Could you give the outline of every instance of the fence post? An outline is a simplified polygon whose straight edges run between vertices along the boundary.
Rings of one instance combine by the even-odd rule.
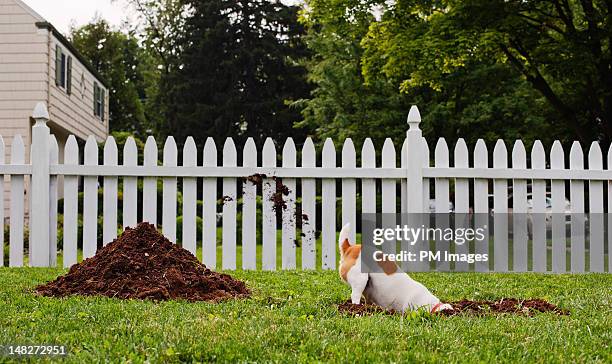
[[[409,130],[407,131],[406,164],[407,183],[406,184],[407,204],[406,208],[408,213],[420,213],[424,212],[423,199],[423,144],[425,142],[422,136],[422,132],[419,128],[421,117],[417,106],[413,105],[410,110],[407,119],[409,126]]]
[[[423,212],[423,193],[423,167],[425,164],[423,160],[427,158],[424,146],[426,146],[419,125],[421,118],[417,106],[413,105],[410,110],[407,119],[409,126],[407,133],[406,144],[404,155],[406,174],[405,192],[406,198],[406,205],[403,214],[407,213],[406,218],[402,217],[402,223],[406,224],[414,228],[422,225],[421,213]],[[427,271],[428,265],[418,261],[411,263],[403,262],[402,268],[407,271]],[[401,249],[409,251],[414,254],[419,255],[421,250],[425,248],[425,242],[419,241],[412,245],[402,242]]]
[[[32,167],[30,215],[30,222],[31,229],[29,237],[30,266],[37,267],[46,267],[50,266],[49,257],[49,190],[50,186],[49,161],[49,144],[50,130],[46,124],[49,119],[49,115],[46,106],[44,102],[39,102],[34,109],[32,117],[36,122],[32,129],[31,163]]]

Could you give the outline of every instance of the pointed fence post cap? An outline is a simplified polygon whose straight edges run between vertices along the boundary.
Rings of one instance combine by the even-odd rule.
[[[49,120],[49,116],[47,108],[45,103],[43,102],[38,102],[35,107],[33,111],[32,117],[37,123],[42,122],[43,124],[47,122]]]
[[[421,121],[421,118],[420,113],[417,106],[413,105],[410,109],[407,120],[408,123],[410,128],[409,130],[419,130],[419,125]]]

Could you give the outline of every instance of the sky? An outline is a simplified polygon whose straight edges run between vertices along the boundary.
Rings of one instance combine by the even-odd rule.
[[[69,33],[71,25],[80,26],[89,23],[98,13],[112,25],[119,27],[124,20],[129,20],[130,12],[126,5],[126,0],[22,0],[31,8],[56,27],[61,32],[65,35]],[[300,0],[284,0],[283,3],[288,4],[295,4],[300,2]],[[135,20],[135,16],[131,14],[131,20]]]
[[[88,23],[98,13],[112,25],[119,26],[122,21],[126,19],[126,0],[27,0],[21,0],[52,24],[62,33],[68,34],[72,24],[78,26]]]

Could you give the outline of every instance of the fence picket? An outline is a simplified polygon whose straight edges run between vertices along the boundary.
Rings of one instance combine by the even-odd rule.
[[[345,223],[350,223],[352,227],[349,237],[351,241],[355,242],[356,236],[356,197],[357,193],[356,186],[356,180],[353,178],[343,178],[341,183],[342,189],[342,219],[341,223],[342,227]],[[356,153],[354,145],[351,138],[346,138],[342,150],[342,168],[356,168]]]
[[[177,177],[163,177],[162,202],[162,230],[164,235],[172,242],[176,243],[176,229],[177,193]],[[175,140],[172,136],[168,136],[166,139],[163,150],[163,166],[177,166],[178,151]]]
[[[428,218],[420,219],[422,224],[425,228],[429,227],[430,223],[429,217],[431,212],[430,207],[430,178],[423,178],[422,191],[422,199],[423,197],[422,205],[423,209],[420,213],[424,213]],[[422,158],[423,168],[430,168],[430,152],[429,147],[425,139],[422,139]],[[408,266],[408,270],[421,271],[430,271],[430,266],[429,262],[425,260],[421,261],[420,260]],[[412,248],[417,251],[430,250],[430,244],[428,240],[419,242]],[[408,195],[412,191],[407,191]],[[407,206],[408,211],[411,208]]]
[[[390,179],[382,179],[382,194],[381,198],[382,206],[382,213],[396,213],[396,188],[397,184],[396,180]],[[396,155],[393,142],[390,138],[386,138],[384,144],[383,144],[381,160],[383,168],[396,168]]]
[[[77,262],[77,246],[78,232],[77,228],[78,208],[78,177],[73,175],[66,175],[64,178],[64,200],[63,239],[63,266],[66,268],[71,266]],[[74,135],[70,135],[67,140],[65,147],[64,158],[64,164],[69,165],[79,165],[79,148],[76,139]]]
[[[105,176],[103,179],[103,244],[105,245],[114,240],[117,236],[117,207],[118,185],[117,177],[109,176]],[[118,150],[114,139],[112,136],[108,136],[104,148],[104,157],[103,164],[109,166],[117,166],[118,162]]]
[[[362,184],[362,213],[376,213],[376,181],[373,179],[367,179],[365,178],[361,180]],[[376,168],[376,154],[372,139],[366,138],[363,144],[361,154],[361,163],[363,168]]]
[[[10,211],[10,232],[9,267],[23,266],[24,234],[24,175],[11,175],[10,188],[11,188]],[[21,135],[15,135],[12,140],[11,153],[11,164],[25,164],[25,147]]]
[[[532,221],[531,225],[532,229],[532,270],[536,272],[545,272],[547,268],[546,215],[546,181],[535,179],[532,182],[532,208],[531,212]],[[544,147],[540,141],[536,140],[532,146],[531,157],[531,169],[546,169],[546,157]]]
[[[403,214],[407,213],[408,210],[407,205],[407,178],[402,178],[400,182],[400,212]],[[400,155],[400,166],[404,171],[407,167],[407,138],[405,138],[402,144]]]
[[[457,227],[467,228],[470,227],[470,223],[468,219],[469,207],[469,180],[464,178],[455,178],[455,201],[454,205],[455,219],[455,223]],[[455,167],[464,168],[469,168],[469,162],[468,149],[464,139],[460,138],[455,145],[454,154],[454,163]],[[469,242],[466,241],[464,244],[454,244],[455,253],[462,254],[469,254]],[[455,271],[467,271],[469,267],[467,262],[460,261],[455,263]]]
[[[561,180],[551,180],[552,233],[552,268],[553,272],[566,272],[566,247],[565,224],[565,181]],[[565,169],[564,152],[561,144],[558,140],[553,143],[551,150],[550,161],[551,169]]]
[[[604,272],[604,224],[603,215],[604,211],[603,202],[604,198],[603,191],[603,181],[592,181],[589,181],[589,225],[590,267],[589,272]],[[589,170],[603,170],[603,163],[602,152],[598,142],[594,141],[591,145],[588,156]]]
[[[190,177],[186,177],[182,179],[182,191],[183,195],[182,204],[182,234],[181,239],[182,247],[195,254],[197,249],[197,222],[196,218],[197,214],[197,183],[196,178]],[[197,165],[197,148],[194,140],[191,136],[187,138],[183,147],[183,157],[182,164],[186,167],[192,167]]]
[[[607,212],[608,242],[608,273],[612,272],[612,180],[607,181],[608,189],[608,208]],[[607,157],[607,169],[608,171],[612,170],[612,143],[609,147]]]
[[[512,202],[513,206],[512,215],[513,224],[512,235],[513,263],[512,270],[516,272],[523,272],[527,271],[528,265],[528,247],[527,206],[527,181],[524,179],[513,179]],[[512,152],[512,168],[517,169],[526,169],[526,150],[521,140],[516,140]]]
[[[264,270],[276,270],[276,246],[277,242],[276,235],[276,213],[274,201],[274,194],[277,193],[275,181],[269,177],[264,179],[262,186],[262,220],[263,226],[262,233],[263,243],[262,266]],[[262,158],[262,163],[263,167],[276,167],[276,151],[274,143],[271,138],[267,138],[264,143]]]
[[[337,243],[335,238],[336,236],[336,183],[335,179],[327,178],[322,180],[322,253],[322,269],[335,269],[335,255]],[[324,143],[322,154],[322,168],[336,168],[336,151],[332,140],[328,137]]]
[[[4,195],[5,188],[4,183],[5,176],[0,174],[0,190],[2,194],[2,198],[0,198],[0,267],[4,267],[4,250],[5,244],[4,237],[4,221],[5,223],[4,214],[5,210],[4,201],[5,200]],[[5,165],[5,147],[4,140],[0,134],[0,166]]]
[[[296,269],[296,220],[296,180],[293,178],[285,178],[282,182],[288,189],[288,194],[284,197],[286,208],[282,208],[282,269]],[[282,151],[282,167],[295,168],[297,155],[295,144],[292,138],[287,138]]]
[[[123,177],[123,229],[136,226],[137,222],[137,177]],[[128,137],[123,148],[123,165],[128,166],[137,166],[138,152],[137,147],[133,137]]]
[[[146,221],[154,225],[157,225],[157,177],[143,177],[143,221]],[[158,166],[158,150],[156,140],[151,136],[149,136],[146,141],[144,149],[144,166]]]
[[[487,179],[474,179],[474,197],[475,227],[481,228],[489,225],[488,219],[489,209],[489,187]],[[478,139],[474,151],[474,168],[488,168],[488,153],[486,145],[483,139]],[[484,240],[480,242],[476,242],[474,248],[474,254],[489,254],[489,230],[487,227]],[[489,261],[476,261],[474,267],[475,271],[480,272],[484,272],[489,271]]]
[[[508,187],[507,180],[503,179],[494,179],[493,186],[494,195],[493,199],[494,219],[494,268],[496,272],[504,272],[508,271],[508,220],[507,216],[508,210]],[[507,169],[508,165],[507,149],[502,139],[498,139],[494,148],[493,155],[493,168],[502,169]]]
[[[450,227],[449,218],[449,180],[446,178],[435,178],[435,210],[436,214],[435,218],[436,224],[436,228],[440,228],[444,229]],[[435,150],[435,167],[440,167],[445,168],[449,167],[449,150],[446,142],[444,138],[439,138]],[[450,252],[450,242],[443,240],[441,236],[436,239],[436,250],[444,256],[444,252]],[[443,271],[450,271],[450,262],[443,260],[436,261],[436,270]]]
[[[49,179],[50,186],[49,187],[49,266],[53,267],[57,266],[57,245],[58,231],[57,227],[58,221],[58,175],[51,175]],[[49,137],[49,166],[56,166],[59,161],[59,147],[55,136],[51,134]]]
[[[256,205],[257,187],[256,183],[245,178],[243,181],[243,195],[242,218],[242,268],[246,270],[255,270],[257,266],[256,257],[257,241],[256,226]],[[248,138],[243,150],[243,166],[248,167],[257,167],[257,149],[253,138]]]
[[[585,232],[584,217],[584,182],[580,180],[570,180],[570,187],[571,215],[571,251],[570,270],[573,272],[584,272],[585,268],[585,241],[584,237]],[[584,155],[580,144],[577,140],[573,142],[570,152],[570,170],[584,170]]]
[[[312,178],[302,178],[302,235],[301,239],[302,251],[302,269],[316,269],[316,239],[315,235],[316,223],[316,180]],[[316,153],[314,144],[311,138],[307,138],[302,148],[302,167],[316,167]]]
[[[217,208],[217,178],[203,178],[203,210],[202,214],[203,218],[203,229],[202,233],[203,247],[203,263],[211,269],[216,269],[217,265],[216,250],[216,238],[217,234],[216,230],[217,224],[216,220]],[[209,137],[205,143],[203,151],[203,165],[208,167],[217,166],[217,149],[213,138]]]
[[[237,183],[236,178],[223,178],[222,217],[222,268],[225,269],[236,270],[236,227]],[[235,145],[231,137],[226,139],[223,149],[223,166],[237,166],[237,153]]]
[[[85,176],[83,183],[83,244],[83,259],[89,258],[95,255],[97,248],[97,227],[98,205],[98,198],[97,194],[98,188],[98,176]],[[98,148],[97,143],[94,137],[90,136],[86,141],[84,153],[84,165],[98,165]]]

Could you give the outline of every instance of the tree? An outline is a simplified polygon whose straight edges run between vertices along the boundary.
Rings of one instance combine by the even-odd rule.
[[[407,65],[403,70],[424,68],[423,74],[431,72],[430,64],[417,56],[419,50],[425,53],[432,51],[433,44],[419,48],[418,39],[431,25],[426,18],[403,14],[398,15],[397,27],[402,29],[401,38],[391,43],[383,31],[397,11],[377,1],[360,1],[338,2],[327,0],[310,0],[302,18],[308,29],[307,43],[314,55],[308,62],[309,78],[316,86],[310,98],[299,101],[304,107],[302,125],[307,124],[315,128],[319,137],[333,137],[339,141],[349,136],[359,142],[370,136],[379,145],[388,137],[393,138],[396,146],[402,145],[407,127],[406,116],[411,104],[418,105],[423,115],[422,130],[431,143],[444,136],[451,144],[460,137],[473,144],[479,137],[490,143],[499,138],[512,139],[521,137],[527,144],[543,135],[546,142],[555,136],[547,127],[549,110],[543,100],[511,67],[489,60],[472,60],[463,68],[458,68],[437,77],[435,83],[420,82],[401,88],[403,80],[388,70],[397,63],[385,62],[391,49],[408,47],[402,59]]]
[[[306,80],[304,68],[298,64],[298,60],[305,56],[305,49],[300,38],[303,30],[297,21],[297,8],[274,1],[239,1],[209,0],[205,1],[185,1],[188,12],[178,46],[180,50],[178,69],[170,72],[162,90],[171,104],[165,124],[165,131],[181,138],[192,135],[200,145],[209,135],[222,139],[229,136],[239,139],[250,136],[260,141],[269,136],[280,142],[289,135],[302,140],[305,132],[297,133],[291,130],[293,123],[299,120],[299,111],[289,107],[288,103],[307,94],[309,90]]]
[[[297,103],[302,109],[303,120],[297,126],[313,128],[319,141],[330,136],[339,141],[349,137],[359,143],[367,137],[371,137],[376,144],[382,144],[385,138],[393,136],[398,143],[405,134],[407,112],[409,108],[408,97],[399,93],[394,85],[387,80],[380,78],[366,84],[361,71],[361,63],[363,52],[360,41],[367,34],[370,24],[376,20],[372,13],[371,3],[356,1],[339,3],[326,0],[310,0],[300,19],[308,27],[307,44],[313,55],[305,63],[308,70],[308,79],[316,86],[311,94]]]
[[[398,0],[384,15],[382,20],[371,28],[365,46],[369,51],[364,68],[366,74],[381,74],[400,83],[403,93],[424,85],[440,91],[445,89],[444,81],[457,72],[472,72],[475,63],[503,65],[512,69],[544,100],[552,111],[547,121],[550,131],[565,139],[577,138],[585,142],[596,138],[609,142],[612,137],[612,66],[610,1],[584,0],[450,0],[430,1]]]
[[[148,83],[146,75],[147,63],[147,56],[139,46],[135,37],[130,34],[125,34],[117,30],[113,30],[104,19],[96,19],[91,23],[70,31],[71,42],[84,57],[88,59],[93,66],[109,84],[110,90],[109,101],[109,111],[110,129],[114,131],[128,131],[132,133],[141,134],[145,133],[147,126],[143,102],[146,98]]]

